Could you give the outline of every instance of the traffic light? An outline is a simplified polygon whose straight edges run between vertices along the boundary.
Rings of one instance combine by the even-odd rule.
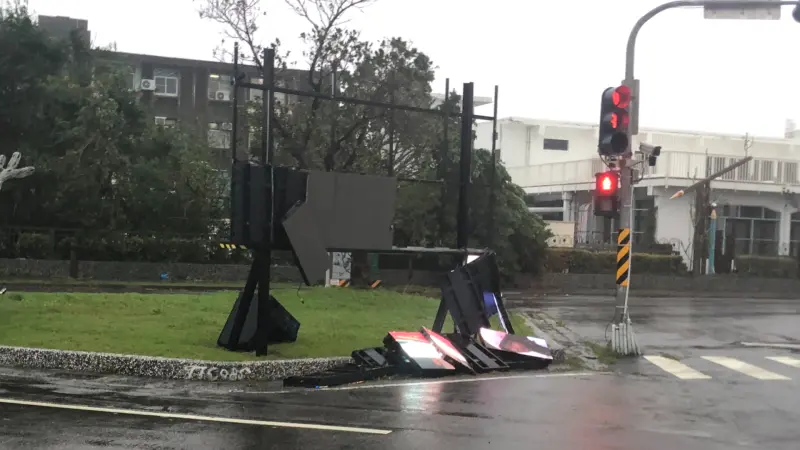
[[[616,217],[619,213],[619,199],[618,195],[620,180],[618,172],[612,170],[595,174],[595,189],[593,194],[594,200],[594,216]]]
[[[617,156],[626,152],[629,144],[627,133],[630,122],[630,111],[632,92],[628,86],[623,85],[616,87],[609,87],[602,93],[601,114],[599,128],[598,153],[603,156]]]

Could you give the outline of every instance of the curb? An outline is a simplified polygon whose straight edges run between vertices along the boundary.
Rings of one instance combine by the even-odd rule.
[[[328,370],[339,365],[353,361],[350,357],[316,358],[281,360],[247,361],[210,361],[89,352],[18,347],[0,346],[0,366],[34,369],[47,369],[167,379],[171,380],[228,382],[239,381],[271,381]]]
[[[134,285],[116,284],[55,284],[15,283],[11,282],[4,285],[10,292],[61,292],[110,293],[128,293],[132,292],[145,293],[157,293],[161,292],[170,293],[193,292],[211,292],[234,291],[241,289],[241,287],[212,285],[183,285],[171,286],[168,284],[138,284]]]
[[[739,299],[755,299],[774,300],[797,299],[796,293],[766,291],[768,292],[729,292],[677,291],[632,290],[630,295],[642,298],[670,298],[714,300]],[[616,292],[607,290],[587,290],[570,291],[548,290],[531,291],[512,294],[506,301],[511,302],[518,302],[537,299],[577,297],[613,297]]]

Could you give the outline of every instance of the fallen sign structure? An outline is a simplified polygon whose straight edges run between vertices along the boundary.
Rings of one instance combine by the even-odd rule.
[[[225,245],[252,250],[254,257],[245,285],[238,296],[217,341],[218,345],[232,351],[253,351],[258,355],[265,355],[270,344],[296,342],[301,323],[270,294],[270,262],[272,250],[290,251],[305,283],[310,286],[322,282],[328,269],[328,252],[357,250],[386,253],[432,253],[465,256],[478,251],[467,249],[394,247],[392,227],[397,193],[397,178],[371,175],[300,170],[261,164],[250,161],[236,161],[233,165],[232,186],[231,243]]]
[[[318,388],[368,381],[395,375],[423,377],[438,377],[457,374],[473,374],[520,369],[545,369],[552,363],[553,357],[545,339],[513,334],[513,329],[499,290],[499,277],[494,253],[487,252],[476,259],[449,272],[441,287],[442,294],[441,305],[432,329],[421,327],[419,331],[388,331],[381,347],[357,350],[352,353],[353,362],[327,371],[304,376],[289,377],[284,380],[284,386]],[[442,329],[447,313],[452,316],[455,327],[454,332],[445,334]],[[501,326],[507,331],[498,331],[490,328],[490,319],[495,314],[499,315]]]

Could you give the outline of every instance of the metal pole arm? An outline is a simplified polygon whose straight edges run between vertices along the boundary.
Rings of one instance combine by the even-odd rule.
[[[798,5],[798,0],[759,0],[737,1],[705,0],[679,0],[666,3],[656,7],[641,17],[634,25],[629,35],[626,51],[626,59],[625,80],[626,82],[634,80],[635,49],[636,41],[639,32],[646,23],[655,16],[664,11],[671,9],[686,7],[714,6],[722,8],[741,8],[765,6],[787,6]]]

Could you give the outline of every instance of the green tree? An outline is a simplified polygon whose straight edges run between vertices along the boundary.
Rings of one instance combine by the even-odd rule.
[[[226,202],[220,201],[226,185],[210,165],[207,145],[188,132],[156,128],[120,73],[101,65],[88,45],[76,35],[66,42],[55,40],[44,34],[31,19],[24,6],[17,5],[3,10],[0,25],[0,102],[0,137],[7,146],[3,152],[21,151],[25,158],[24,164],[37,167],[34,175],[0,192],[0,199],[6,212],[0,220],[0,224],[88,230],[92,235],[105,232],[178,233],[208,234],[222,217]]]
[[[406,178],[423,178],[442,182],[425,184],[401,183],[397,213],[396,238],[399,245],[455,245],[458,177],[459,119],[455,116],[446,121],[450,130],[448,142],[443,139],[444,118],[426,114],[334,102],[315,98],[286,105],[276,105],[276,156],[279,164],[312,169],[390,174]],[[431,87],[436,67],[427,55],[402,38],[392,38],[375,43],[363,42],[358,32],[343,27],[348,13],[371,3],[365,0],[285,0],[309,25],[310,30],[299,35],[305,44],[303,57],[307,66],[305,89],[320,94],[339,94],[345,97],[426,108],[434,104]],[[498,164],[496,175],[497,188],[493,242],[506,271],[534,271],[538,269],[546,235],[542,221],[527,211],[520,188],[513,184],[504,168]],[[225,26],[226,38],[242,43],[246,51],[245,58],[260,68],[263,48],[258,36],[258,21],[265,14],[259,1],[200,0],[200,15]],[[474,157],[470,239],[473,246],[489,245],[488,220],[480,213],[488,211],[490,166],[487,151],[476,151]],[[260,104],[253,104],[250,127],[260,136],[261,117]],[[286,53],[280,54],[280,41],[276,39],[272,46],[278,49],[278,72],[287,70]],[[452,95],[448,104],[439,106],[456,114],[459,110],[459,96]],[[363,255],[354,255],[354,264],[361,262]],[[230,55],[218,52],[224,58]]]

